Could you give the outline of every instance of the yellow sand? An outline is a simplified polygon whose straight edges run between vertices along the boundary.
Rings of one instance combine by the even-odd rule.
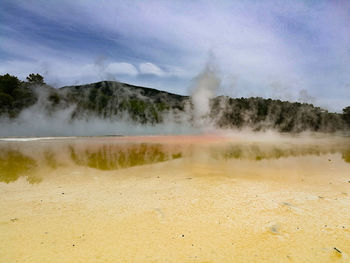
[[[350,162],[349,157],[350,141],[346,138],[305,140],[292,138],[273,142],[253,142],[230,138],[209,137],[198,137],[116,138],[88,138],[23,142],[0,142],[0,262],[177,262],[350,262]],[[8,167],[17,166],[13,171]]]

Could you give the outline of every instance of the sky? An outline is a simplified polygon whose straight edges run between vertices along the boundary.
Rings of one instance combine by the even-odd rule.
[[[312,103],[332,111],[340,111],[350,104],[350,0],[295,0],[291,1],[265,0],[199,1],[123,0],[0,0],[0,74],[10,73],[24,80],[29,73],[38,73],[44,76],[47,83],[57,88],[67,85],[83,84],[105,80],[115,80],[187,95],[191,93],[196,78],[209,63],[214,66],[221,84],[217,95],[227,95],[233,97],[249,97],[254,96]]]

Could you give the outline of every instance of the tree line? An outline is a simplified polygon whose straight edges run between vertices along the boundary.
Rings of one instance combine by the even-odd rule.
[[[153,124],[162,122],[164,113],[172,111],[188,114],[193,108],[189,97],[169,93],[162,91],[115,82],[104,81],[85,85],[65,87],[60,89],[55,89],[45,84],[44,79],[41,75],[32,73],[23,81],[9,74],[0,75],[0,115],[15,118],[22,110],[35,104],[38,99],[37,91],[38,87],[47,89],[46,108],[53,111],[73,104],[77,107],[70,118],[78,118],[80,114],[91,113],[102,118],[112,118],[119,117],[126,113],[136,122]],[[333,113],[311,104],[259,98],[232,98],[224,96],[220,96],[211,100],[211,110],[209,116],[218,127],[225,128],[238,128],[249,127],[255,130],[276,129],[282,132],[299,132],[307,130],[326,132],[332,132],[340,130],[350,130],[350,106],[344,108],[342,113]],[[190,104],[189,109],[184,106]]]

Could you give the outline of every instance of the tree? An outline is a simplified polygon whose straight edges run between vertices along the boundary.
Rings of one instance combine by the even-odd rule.
[[[345,121],[349,126],[350,124],[350,106],[349,106],[343,109],[343,116],[342,116]]]
[[[4,75],[0,75],[0,92],[2,92],[6,94],[12,95],[13,91],[19,87],[20,86],[20,82],[18,78],[14,76],[8,75],[10,74],[6,74]]]
[[[34,104],[36,101],[36,97],[33,91],[24,85],[17,77],[8,74],[0,75],[0,115],[5,113],[9,115],[10,117],[14,117],[24,108]]]
[[[35,84],[46,84],[44,83],[44,79],[40,74],[36,74],[32,73],[28,75],[26,79],[28,80],[28,82]]]
[[[8,107],[12,105],[13,101],[14,100],[12,96],[6,93],[0,92],[0,110],[2,110],[4,108]]]

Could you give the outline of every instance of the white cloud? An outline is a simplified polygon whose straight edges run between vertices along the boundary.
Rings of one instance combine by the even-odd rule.
[[[8,73],[16,76],[23,80],[31,73],[38,73],[44,76],[45,82],[55,87],[60,87],[66,85],[83,84],[105,80],[118,80],[119,76],[133,76],[137,74],[137,70],[133,65],[126,63],[114,63],[108,64],[105,68],[95,63],[90,63],[83,61],[76,61],[72,62],[63,60],[59,60],[55,58],[46,58],[46,61],[29,61],[13,60],[0,64],[0,74]]]
[[[159,76],[164,76],[165,74],[165,72],[156,65],[152,63],[148,62],[144,63],[142,63],[139,65],[139,69],[141,74],[147,74]]]
[[[138,74],[138,71],[135,66],[129,63],[123,62],[115,62],[107,65],[106,70],[106,72],[110,74],[114,74],[119,75],[119,74],[124,75],[132,75],[134,76]]]

